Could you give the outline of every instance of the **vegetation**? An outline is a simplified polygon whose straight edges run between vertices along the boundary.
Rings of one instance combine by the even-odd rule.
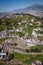
[[[9,61],[13,59],[14,57],[13,53],[11,54],[10,52],[8,60],[9,60]]]
[[[28,49],[25,50],[28,54],[30,50]]]
[[[28,55],[22,54],[21,54],[14,52],[14,58],[20,60],[28,65],[32,65],[31,64],[32,61],[41,60],[39,61],[43,62],[43,53],[41,56],[40,54],[38,55],[39,54],[35,55],[37,54],[33,55],[26,54]]]
[[[30,47],[30,52],[43,52],[43,44],[39,44],[41,45],[35,45],[37,46]]]
[[[13,37],[7,37],[5,38],[0,38],[0,43],[4,42],[6,39],[13,39]]]
[[[13,29],[13,25],[15,29],[17,29],[21,27],[23,27],[23,30],[26,32],[28,32],[28,38],[32,38],[32,32],[34,28],[38,28],[37,23],[38,20],[39,22],[40,18],[29,15],[23,15],[23,17],[18,16],[17,18],[14,14],[13,16],[15,18],[6,18],[6,17],[2,19],[0,19],[0,31],[1,31],[7,28],[9,30]],[[24,36],[26,34],[22,32],[17,32],[15,33],[15,30],[14,33],[15,34],[20,34],[18,35],[20,36]],[[21,21],[27,20],[25,19],[28,18],[27,23],[28,21],[28,24]],[[31,22],[32,17],[34,20],[34,22]],[[20,25],[18,24],[20,21],[21,24]],[[33,25],[32,27],[30,24],[30,23]],[[27,28],[24,27],[27,26]]]
[[[14,53],[14,58],[16,59],[20,59],[18,60],[22,59],[20,60],[28,58],[30,56],[27,55],[14,52],[13,55]]]
[[[10,32],[11,34],[19,35],[21,37],[25,36],[26,33],[28,33],[28,34],[26,38],[30,39],[29,38],[33,38],[33,36],[32,36],[32,31],[33,31],[33,29],[37,29],[39,27],[43,28],[43,25],[40,26],[38,26],[38,21],[40,21],[43,20],[43,18],[38,18],[39,17],[31,16],[31,15],[23,15],[23,17],[20,17],[20,16],[17,17],[15,15],[13,15],[14,18],[6,18],[5,16],[4,18],[0,19],[0,33],[2,31],[8,29],[8,30],[14,30],[14,32]],[[32,54],[21,54],[16,52],[13,52],[13,54],[9,54],[9,62],[10,60],[15,59],[16,60],[16,59],[23,62],[24,64],[26,63],[27,65],[31,65],[31,63],[32,61],[40,60],[41,62],[43,62],[43,54],[40,55],[40,54],[38,54],[36,55],[36,54],[34,54],[32,55]],[[29,53],[29,52],[35,52],[35,53],[43,53],[43,44],[37,45],[36,46],[33,46],[28,49],[25,50],[26,52]],[[12,37],[0,38],[0,43],[4,42],[6,39],[14,39]],[[40,41],[43,41],[43,36],[38,36],[38,38]],[[20,28],[23,28],[22,32],[19,31],[19,32],[16,31],[16,29],[20,29]],[[43,34],[43,31],[41,31],[39,30],[39,31],[36,31],[37,33]],[[11,44],[13,46],[14,45],[17,46],[17,43],[13,43]],[[0,65],[7,65],[6,63],[5,64],[0,62]],[[34,19],[34,22],[31,22],[32,19]],[[18,48],[19,50],[22,50],[20,48]],[[26,22],[23,22],[23,21],[26,21]],[[18,23],[21,23],[20,25]],[[31,26],[30,24],[32,24]],[[24,32],[24,31],[26,31]],[[14,27],[14,28],[13,27]],[[17,49],[17,48],[16,48]],[[18,65],[19,65],[19,64]]]
[[[35,31],[38,32],[36,33],[43,34],[43,31],[37,30],[39,31]]]
[[[38,36],[38,39],[41,41],[43,41],[43,36]]]

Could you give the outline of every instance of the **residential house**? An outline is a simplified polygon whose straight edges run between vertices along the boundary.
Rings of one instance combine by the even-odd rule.
[[[36,61],[31,63],[31,65],[42,65],[42,62],[38,60]]]
[[[0,49],[0,60],[3,60],[1,59],[6,60],[8,59],[8,51],[4,50],[5,49]]]
[[[1,59],[6,60],[8,59],[8,52],[9,51],[5,50],[6,45],[5,47],[5,44],[2,44],[2,48],[0,48],[0,60],[3,60]]]

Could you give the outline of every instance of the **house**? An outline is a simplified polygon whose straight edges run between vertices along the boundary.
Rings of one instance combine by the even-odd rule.
[[[1,31],[0,34],[0,38],[5,38],[6,36],[6,31]]]
[[[37,40],[37,35],[34,29],[32,32],[32,34],[35,40],[36,38]]]
[[[21,25],[20,21],[19,23],[18,21],[18,25]]]
[[[8,52],[6,50],[2,49],[0,49],[0,60],[3,60],[1,59],[6,60],[8,59]]]
[[[38,29],[38,30],[42,31],[42,29],[40,27],[36,29]]]
[[[0,43],[0,48],[2,48],[2,43]]]
[[[38,26],[42,25],[41,24],[41,21],[38,21]]]
[[[16,29],[16,32],[19,32],[19,29]]]
[[[6,46],[3,42],[2,47],[2,49],[0,46],[0,60],[3,60],[1,59],[6,60],[8,59],[8,51],[6,50]]]
[[[38,31],[38,29],[33,29],[36,31]]]
[[[8,30],[10,36],[12,36],[12,33],[15,31],[13,30]]]
[[[23,19],[22,23],[26,23],[28,21],[24,20]]]
[[[28,47],[32,46],[36,45],[35,44],[34,45],[31,39],[27,39],[27,43],[26,41]]]
[[[33,24],[31,23],[28,25],[33,26]]]
[[[27,38],[28,37],[28,33],[25,33],[24,39],[25,38]]]
[[[21,15],[18,16],[23,17],[22,13]]]
[[[42,65],[42,62],[38,60],[36,61],[31,63],[31,65]]]
[[[32,39],[32,43],[35,44],[39,43],[37,41],[39,40]]]
[[[12,39],[9,39],[5,40],[5,43],[12,43],[14,41]]]
[[[23,27],[21,27],[15,30],[17,32],[22,32],[23,31]]]
[[[36,63],[36,65],[42,65],[42,62],[39,60],[37,60]]]
[[[23,32],[23,27],[20,27],[19,30],[21,32]]]
[[[34,19],[31,19],[31,22],[34,22]]]
[[[23,40],[22,36],[20,39]]]
[[[31,65],[36,65],[35,62],[32,62]]]

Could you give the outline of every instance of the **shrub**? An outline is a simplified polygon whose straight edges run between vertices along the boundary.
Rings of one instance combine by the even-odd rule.
[[[24,50],[28,53],[29,53],[29,49]]]
[[[13,59],[14,57],[13,53],[11,54],[10,52],[9,57],[9,61]]]

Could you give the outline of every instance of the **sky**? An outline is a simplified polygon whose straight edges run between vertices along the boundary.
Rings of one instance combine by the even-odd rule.
[[[30,6],[34,4],[43,4],[43,0],[0,0],[0,11],[3,12],[4,11],[5,12],[9,11],[13,11],[14,9],[25,8],[25,7]]]

